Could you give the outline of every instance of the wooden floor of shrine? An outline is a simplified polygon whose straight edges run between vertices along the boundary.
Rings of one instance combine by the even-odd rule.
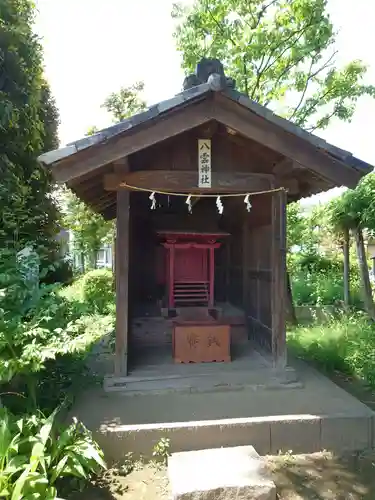
[[[124,395],[136,395],[178,393],[196,393],[250,389],[284,388],[301,387],[295,369],[288,367],[280,373],[273,370],[271,356],[261,351],[250,340],[245,344],[231,346],[232,362],[188,363],[174,363],[170,347],[144,347],[132,355],[127,377],[118,377],[108,374],[104,379],[104,388],[106,392],[119,392]]]
[[[231,325],[230,362],[218,362],[176,363],[173,356],[172,339],[173,319],[160,316],[156,307],[143,306],[138,308],[137,313],[132,319],[129,340],[128,363],[128,373],[126,377],[116,377],[113,373],[113,354],[95,356],[96,372],[105,375],[104,386],[106,391],[120,391],[126,394],[140,394],[174,392],[198,392],[247,388],[292,386],[299,383],[294,370],[288,368],[282,373],[275,373],[271,353],[265,350],[252,339],[250,339],[245,316],[242,310],[230,304],[220,304],[223,321]]]
[[[272,367],[272,359],[269,354],[259,349],[252,341],[248,340],[247,342],[231,346],[231,362],[227,363],[220,362],[200,363],[175,363],[173,359],[172,350],[170,345],[140,347],[133,350],[129,366],[129,376],[139,378],[145,377],[158,378],[173,376],[195,376],[199,374],[213,374],[219,372],[226,373],[240,371],[263,369]]]

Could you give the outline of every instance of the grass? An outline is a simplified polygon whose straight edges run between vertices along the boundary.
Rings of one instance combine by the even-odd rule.
[[[375,325],[366,314],[357,312],[350,314],[343,314],[337,317],[332,317],[327,323],[299,326],[289,331],[287,339],[289,348],[293,354],[308,361],[312,361],[328,372],[338,371],[359,378],[375,389]]]

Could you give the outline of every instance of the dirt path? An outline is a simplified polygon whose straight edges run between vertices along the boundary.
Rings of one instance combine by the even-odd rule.
[[[273,478],[277,486],[278,498],[282,500],[371,500],[375,498],[375,455],[351,455],[335,457],[330,454],[318,453],[319,454],[269,458],[269,464],[273,474]]]
[[[310,455],[268,457],[267,460],[270,471],[277,486],[278,500],[373,500],[375,496],[375,454],[359,455],[350,455],[335,457],[327,453],[318,453]],[[165,467],[156,467],[152,464],[136,468],[125,477],[119,475],[117,471],[109,471],[99,484],[90,486],[82,493],[71,496],[68,500],[169,500],[168,482]]]

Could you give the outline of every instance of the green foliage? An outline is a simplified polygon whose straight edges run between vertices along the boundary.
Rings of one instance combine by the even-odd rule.
[[[169,456],[170,456],[170,439],[165,437],[162,437],[156,444],[153,449],[153,457],[160,460],[164,463],[166,464]]]
[[[54,284],[58,283],[67,285],[72,283],[73,279],[73,268],[72,263],[69,258],[66,257],[56,260],[48,266],[48,270],[45,275],[41,278],[41,282],[47,285],[50,284]]]
[[[81,262],[85,263],[87,257],[89,261],[89,267],[92,269],[96,267],[96,260],[98,252],[104,244],[113,243],[114,227],[113,222],[105,220],[100,214],[96,213],[76,197],[73,192],[65,189],[61,189],[59,194],[61,207],[63,212],[63,226],[72,232],[74,237],[74,247],[73,252],[81,258]],[[102,106],[111,114],[114,122],[116,123],[130,116],[143,110],[147,107],[145,102],[140,95],[141,95],[144,89],[144,82],[137,82],[129,87],[123,87],[117,92],[111,93],[106,99]],[[93,126],[88,130],[87,135],[93,135],[99,131],[97,127]]]
[[[331,202],[329,208],[331,224],[337,234],[352,233],[356,243],[356,247],[361,280],[361,288],[364,306],[369,315],[375,320],[375,308],[369,275],[363,232],[365,231],[371,235],[375,229],[375,174],[372,173],[363,178],[354,190],[348,190],[340,197]]]
[[[72,424],[65,428],[58,426],[55,421],[56,411],[46,418],[38,414],[24,417],[20,419],[15,417],[3,408],[0,412],[0,498],[8,498],[12,500],[17,500],[24,498],[47,500],[57,499],[58,492],[62,481],[71,478],[75,478],[82,481],[87,481],[93,474],[97,474],[106,467],[101,451],[86,428],[75,420]]]
[[[332,305],[342,306],[344,300],[343,279],[343,272],[331,271],[322,272],[324,271],[303,272],[301,271],[292,275],[292,290],[293,300],[295,305],[309,305],[313,306]],[[358,269],[356,274],[352,273],[351,284],[351,305],[360,307],[362,303],[360,296]]]
[[[58,286],[38,286],[26,280],[14,254],[7,251],[1,255],[7,256],[7,260],[0,258],[0,379],[4,392],[8,391],[27,394],[27,401],[21,404],[33,407],[38,403],[47,409],[62,401],[67,393],[67,388],[74,383],[74,373],[84,373],[84,363],[92,345],[113,328],[114,316],[107,306],[108,314],[104,315],[97,313],[98,307],[83,301],[82,295],[63,296]],[[7,403],[18,410],[20,399],[14,398],[7,398]]]
[[[123,120],[147,108],[145,101],[139,96],[144,90],[144,82],[137,82],[130,86],[121,88],[119,92],[111,93],[106,99],[102,107],[106,109],[112,116],[115,123]]]
[[[59,145],[58,135],[59,115],[55,100],[47,83],[44,80],[41,87],[41,103],[40,118],[44,125],[42,132],[42,138],[43,144],[42,151],[45,152],[58,149]]]
[[[307,211],[303,211],[299,203],[293,203],[288,206],[287,218],[288,235],[288,246],[289,252],[287,258],[288,269],[291,279],[293,300],[296,305],[339,305],[343,303],[344,297],[343,264],[343,258],[340,237],[335,235],[329,208],[325,205],[318,205]],[[359,266],[351,262],[351,304],[358,306],[362,305],[359,292]]]
[[[332,224],[338,232],[344,229],[352,229],[357,227],[371,231],[375,231],[375,173],[370,173],[362,179],[354,190],[347,190],[339,197],[332,200],[329,206],[330,218]]]
[[[89,136],[90,136],[94,135],[99,132],[99,131],[98,127],[94,126],[91,126],[88,130],[86,134],[84,135]]]
[[[35,6],[30,0],[3,0],[0,4],[0,140],[2,147],[0,154],[0,210],[2,215],[0,225],[0,239],[3,247],[20,249],[32,243],[42,259],[49,260],[56,250],[54,236],[57,231],[58,214],[51,194],[53,187],[50,173],[37,162],[37,156],[47,149],[57,144],[57,111],[43,75],[41,46],[33,30]]]
[[[293,247],[299,247],[303,244],[303,234],[305,230],[305,219],[302,213],[300,203],[290,203],[287,207],[287,244],[289,252]]]
[[[107,313],[109,307],[114,304],[115,295],[114,292],[114,278],[112,272],[107,269],[99,269],[87,273],[83,279],[83,290],[84,298],[88,305],[95,311],[102,313]]]
[[[223,63],[228,74],[236,80],[238,88],[259,103],[273,108],[280,114],[309,130],[326,128],[334,117],[344,120],[351,120],[357,100],[363,95],[375,96],[375,87],[362,83],[367,67],[360,61],[353,61],[341,68],[336,65],[335,33],[327,11],[327,0],[273,0],[266,2],[258,0],[196,0],[192,6],[175,5],[171,15],[179,22],[174,35],[178,49],[182,54],[182,64],[187,73],[191,73],[202,56],[219,58]]]
[[[300,357],[317,362],[328,371],[336,370],[359,377],[375,388],[375,345],[374,341],[375,329],[374,323],[365,314],[356,312],[351,315],[334,318],[328,323],[312,325],[305,327],[298,327],[288,333],[288,344],[291,350]]]
[[[96,268],[97,255],[102,246],[113,241],[114,228],[113,221],[107,221],[99,214],[90,209],[85,203],[81,201],[69,190],[62,190],[60,194],[63,216],[63,222],[65,229],[72,231],[74,237],[73,244],[73,254],[88,256],[90,268]]]
[[[341,245],[340,238],[335,236],[330,214],[329,207],[325,204],[320,204],[313,206],[310,210],[303,209],[300,203],[290,203],[287,208],[287,234],[288,250],[293,252],[293,247],[297,247],[298,251],[307,255],[325,252],[334,253],[341,249]]]

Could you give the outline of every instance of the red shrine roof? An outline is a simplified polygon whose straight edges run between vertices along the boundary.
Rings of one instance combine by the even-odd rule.
[[[194,237],[207,239],[208,238],[219,238],[223,237],[230,236],[230,233],[220,231],[214,232],[189,231],[162,230],[164,231],[157,231],[157,234],[161,236],[166,236],[166,237],[170,235],[179,239],[184,239]]]

